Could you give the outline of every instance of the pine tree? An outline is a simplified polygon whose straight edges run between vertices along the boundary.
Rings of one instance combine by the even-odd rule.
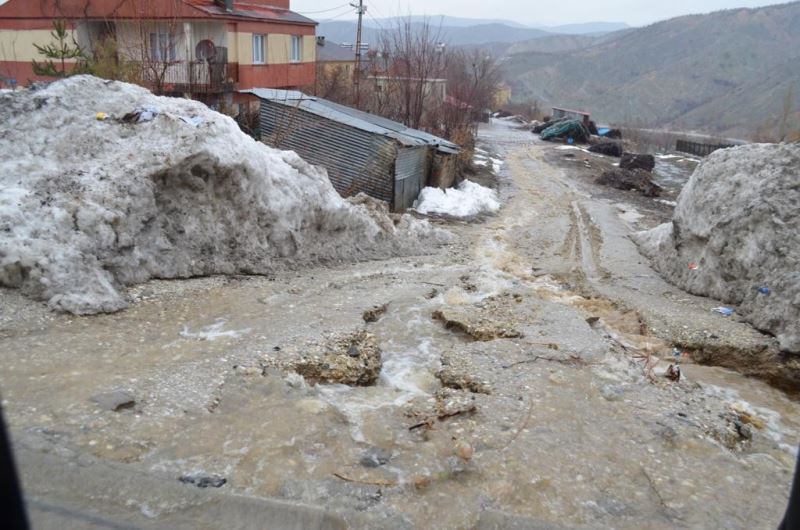
[[[69,35],[65,20],[55,20],[53,24],[54,28],[51,35],[55,41],[44,46],[33,44],[39,53],[48,59],[43,62],[32,61],[34,73],[41,76],[61,78],[88,72],[88,59],[85,53],[73,36]],[[73,69],[67,70],[67,60],[78,60]],[[60,70],[56,65],[60,61]]]

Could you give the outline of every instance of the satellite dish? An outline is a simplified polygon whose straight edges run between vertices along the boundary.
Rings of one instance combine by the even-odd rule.
[[[207,39],[199,42],[196,46],[195,51],[196,59],[200,61],[211,61],[216,57],[217,51],[216,47],[212,41]]]

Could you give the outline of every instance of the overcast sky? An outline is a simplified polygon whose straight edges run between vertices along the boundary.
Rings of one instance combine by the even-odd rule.
[[[625,22],[631,25],[638,26],[685,14],[706,12],[735,7],[755,7],[785,2],[747,0],[535,0],[365,0],[370,15],[379,18],[406,14],[423,15],[437,15],[441,14],[462,17],[492,19],[506,19],[533,25],[555,25],[593,21]],[[319,20],[333,18],[344,20],[351,18],[345,0],[291,0],[291,9]]]

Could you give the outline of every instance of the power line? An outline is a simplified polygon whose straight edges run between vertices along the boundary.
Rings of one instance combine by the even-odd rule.
[[[372,21],[376,23],[378,27],[381,31],[385,31],[385,29],[378,19],[373,16],[370,12],[367,12],[367,14],[372,20]]]
[[[326,18],[323,22],[327,22],[330,21],[335,20],[349,14],[352,14],[352,9],[348,7],[348,9],[341,13],[337,15],[330,18]]]
[[[324,13],[337,10],[343,7],[349,7],[349,4],[344,4],[328,9],[316,11],[312,11],[299,13],[299,14],[304,15],[308,15],[315,14]]]

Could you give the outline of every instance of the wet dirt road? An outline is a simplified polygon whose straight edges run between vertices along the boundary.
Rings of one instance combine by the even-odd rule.
[[[541,523],[567,528],[775,528],[785,507],[800,431],[800,407],[777,389],[729,370],[693,365],[688,355],[738,353],[736,368],[749,369],[741,360],[770,354],[772,341],[745,325],[711,313],[716,301],[686,295],[658,278],[626,236],[649,221],[621,199],[606,199],[552,160],[554,147],[534,144],[530,134],[497,122],[482,130],[481,143],[506,160],[500,179],[504,206],[498,215],[477,223],[443,223],[457,237],[451,245],[424,256],[278,274],[273,278],[210,278],[176,282],[151,282],[131,290],[140,301],[123,313],[86,318],[50,314],[12,292],[3,291],[1,380],[4,410],[18,449],[34,520],[45,528],[93,513],[135,527],[216,527],[222,512],[198,512],[198,506],[243,498],[287,500],[286,511],[320,507],[333,519],[304,519],[300,527],[427,528],[528,528]],[[311,385],[271,363],[321,337],[367,328],[383,352],[380,377],[373,386]],[[136,399],[132,406],[115,412],[101,409],[90,396],[122,388]],[[178,483],[178,476],[218,475],[228,480],[218,491]],[[387,312],[373,324],[362,321],[363,310],[387,303]],[[278,507],[265,503],[242,527],[255,526]],[[674,383],[662,375],[678,359],[685,377]],[[67,465],[63,475],[50,475],[54,459]],[[81,483],[67,483],[80,470]],[[142,480],[147,487],[122,487]]]

